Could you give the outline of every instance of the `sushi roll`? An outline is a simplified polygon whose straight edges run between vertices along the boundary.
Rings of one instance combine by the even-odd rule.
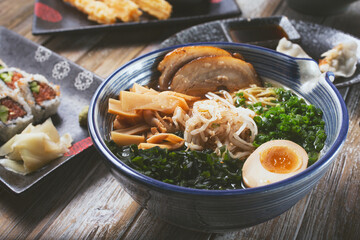
[[[18,89],[13,91],[9,91],[0,87],[0,141],[6,141],[19,132],[20,132],[33,121],[33,116],[31,112],[31,109],[24,99],[20,94]]]
[[[60,104],[60,93],[59,86],[49,83],[47,79],[43,76],[39,74],[33,74],[35,75],[30,75],[20,80],[19,80],[17,84],[24,98],[30,106],[32,113],[34,117],[34,122],[38,123],[52,115],[56,113],[58,108]]]
[[[9,90],[13,90],[17,88],[17,84],[19,80],[29,75],[29,74],[19,69],[15,68],[9,68],[5,66],[5,67],[0,68],[0,85]],[[1,66],[1,61],[0,64]]]

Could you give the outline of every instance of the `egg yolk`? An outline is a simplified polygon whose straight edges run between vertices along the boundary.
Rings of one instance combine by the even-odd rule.
[[[284,174],[293,172],[297,170],[300,166],[300,160],[298,155],[293,150],[288,147],[284,146],[274,146],[269,148],[262,152],[260,157],[260,161],[263,167],[267,170],[274,173],[282,173]]]

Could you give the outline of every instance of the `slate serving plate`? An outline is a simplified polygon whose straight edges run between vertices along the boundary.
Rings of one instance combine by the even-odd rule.
[[[120,21],[111,25],[102,25],[88,20],[86,15],[61,0],[52,1],[50,0],[36,0],[34,8],[34,13],[32,33],[35,35],[46,34],[52,34],[70,32],[104,30],[118,30],[131,28],[152,27],[167,27],[181,24],[198,23],[210,20],[236,16],[242,14],[235,0],[200,0],[185,1],[186,4],[178,4],[183,1],[168,0],[169,2],[174,1],[172,16],[167,20],[158,20],[145,14],[142,18],[140,22],[131,22],[125,23]]]
[[[2,184],[15,193],[21,193],[28,189],[43,178],[48,174],[75,156],[83,150],[92,145],[87,129],[80,126],[78,122],[78,116],[82,109],[89,104],[93,94],[102,81],[101,78],[81,67],[60,56],[46,48],[35,43],[3,27],[0,27],[0,47],[1,45],[0,57],[9,67],[17,67],[29,73],[38,73],[43,75],[51,82],[60,86],[61,96],[61,102],[57,114],[52,116],[53,122],[61,136],[68,131],[73,138],[73,145],[68,153],[64,156],[53,161],[38,171],[25,176],[8,171],[4,167],[0,165],[0,180]]]
[[[273,16],[275,17],[249,19],[239,18],[233,18],[222,20],[213,21],[197,25],[181,31],[170,37],[160,44],[160,48],[176,45],[197,42],[239,42],[236,38],[232,37],[231,31],[235,29],[242,28],[246,29],[250,26],[254,29],[268,25],[274,25],[283,28],[291,41],[299,44],[311,57],[317,61],[321,58],[321,54],[342,42],[352,40],[356,42],[358,46],[357,53],[358,58],[357,69],[353,76],[348,78],[335,78],[334,85],[339,88],[342,95],[345,98],[349,89],[348,86],[353,84],[360,83],[360,39],[338,30],[317,24],[308,22],[288,19],[286,16]],[[262,46],[275,49],[279,40],[278,35],[274,35],[273,39],[269,38],[265,39],[261,38],[257,39],[251,39],[247,42],[243,42]]]

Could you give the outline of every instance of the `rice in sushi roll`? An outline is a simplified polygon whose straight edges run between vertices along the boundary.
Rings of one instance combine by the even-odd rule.
[[[38,123],[52,115],[56,113],[58,108],[60,104],[60,93],[59,86],[49,83],[45,77],[39,74],[30,75],[19,80],[17,84],[21,91],[25,99],[29,105],[33,114],[35,123]]]
[[[9,91],[1,87],[0,88],[0,140],[5,142],[17,133],[20,132],[33,121],[33,116],[31,112],[31,109],[24,99],[20,94],[19,90],[17,89],[13,91]]]

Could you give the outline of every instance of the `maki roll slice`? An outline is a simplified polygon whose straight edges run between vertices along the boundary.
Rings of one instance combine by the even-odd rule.
[[[13,90],[17,88],[17,84],[19,80],[27,76],[28,74],[20,69],[14,68],[1,67],[1,61],[0,64],[0,83],[4,88],[8,88],[9,90]]]
[[[25,127],[31,123],[37,124],[42,122],[52,115],[56,113],[60,103],[60,93],[59,86],[49,83],[45,77],[39,74],[31,74],[17,68],[9,67],[0,59],[0,141],[6,141],[14,135],[22,131]]]
[[[18,85],[25,99],[31,108],[35,123],[38,123],[52,115],[56,113],[58,108],[60,104],[60,93],[59,86],[49,83],[45,77],[39,74],[35,74],[24,78],[19,81]]]
[[[0,141],[6,141],[17,133],[21,131],[32,122],[33,118],[30,107],[19,93],[19,90],[12,91],[8,91],[0,88]]]

